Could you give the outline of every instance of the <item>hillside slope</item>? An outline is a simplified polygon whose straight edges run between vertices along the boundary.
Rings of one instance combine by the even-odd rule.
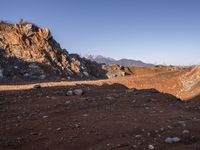
[[[41,28],[31,23],[24,23],[14,24],[8,23],[1,21],[0,24],[0,79],[8,80],[15,79],[39,79],[54,78],[77,79],[87,79],[102,78],[106,78],[105,73],[106,71],[102,69],[102,66],[96,63],[86,59],[80,57],[76,54],[69,54],[66,50],[61,48],[58,42],[55,41],[49,29],[45,28]]]

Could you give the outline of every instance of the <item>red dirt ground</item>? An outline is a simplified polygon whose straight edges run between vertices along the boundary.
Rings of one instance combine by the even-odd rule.
[[[140,74],[139,70],[132,76],[105,80],[89,81],[65,82],[23,83],[17,83],[8,85],[0,85],[0,149],[10,150],[8,149],[31,150],[41,149],[56,150],[124,150],[133,149],[146,150],[150,149],[149,145],[152,145],[155,150],[189,150],[200,150],[200,127],[199,129],[200,118],[199,97],[194,98],[187,101],[181,101],[175,97],[179,92],[180,84],[178,80],[179,76],[185,73],[189,69],[154,72],[149,72],[145,75]],[[84,90],[84,95],[80,96],[66,96],[66,92],[70,89],[75,89],[80,88]],[[166,137],[178,137],[182,140],[180,142],[171,144],[165,143]],[[40,89],[33,89],[34,84],[39,84],[43,87]],[[160,93],[153,90],[148,90],[152,88],[157,89]],[[136,88],[139,90],[129,90],[129,88]]]

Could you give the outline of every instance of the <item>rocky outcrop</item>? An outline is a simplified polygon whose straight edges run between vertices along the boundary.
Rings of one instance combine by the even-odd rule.
[[[181,76],[180,80],[183,86],[183,90],[188,91],[192,90],[192,88],[193,88],[200,83],[200,65],[198,65],[195,67],[189,72],[182,76]]]
[[[78,79],[85,79],[106,78],[106,70],[103,70],[101,65],[86,59],[80,57],[76,54],[69,54],[66,50],[61,48],[59,44],[54,40],[52,35],[48,28],[40,28],[34,24],[25,22],[17,24],[12,24],[1,21],[0,26],[0,79],[13,79],[17,78],[22,79],[40,79],[55,78]]]
[[[114,65],[103,65],[103,69],[106,70],[107,70],[106,76],[109,78],[118,77],[122,77],[126,75],[127,75],[125,69],[125,67],[118,65],[112,64]]]
[[[177,94],[176,96],[184,100],[188,100],[198,96],[200,95],[200,87],[199,89],[200,85],[200,65],[195,66],[192,70],[185,74],[181,76],[180,77],[180,89]]]

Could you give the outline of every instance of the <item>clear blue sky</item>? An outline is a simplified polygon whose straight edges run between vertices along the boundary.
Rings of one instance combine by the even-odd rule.
[[[1,8],[0,19],[12,22],[18,22],[20,18],[33,22],[42,27],[49,27],[55,39],[60,43],[62,48],[66,48],[69,52],[74,53],[85,54],[89,52],[93,54],[99,54],[119,59],[120,58],[125,58],[138,59],[147,62],[178,65],[188,65],[200,63],[200,0],[1,0]]]

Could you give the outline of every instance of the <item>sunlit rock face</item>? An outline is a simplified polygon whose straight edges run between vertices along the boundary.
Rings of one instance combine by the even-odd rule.
[[[191,70],[191,71],[184,75],[180,78],[183,86],[183,88],[185,91],[189,91],[193,89],[191,88],[193,88],[198,84],[200,83],[200,65],[197,65],[196,67]]]
[[[189,72],[185,74],[180,77],[181,89],[179,90],[178,97],[182,98],[182,99],[186,100],[199,96],[200,94],[200,65],[198,65],[195,67]]]
[[[8,79],[12,78],[29,79],[41,79],[52,78],[79,79],[85,79],[106,78],[105,74],[105,70],[102,69],[101,65],[83,58],[76,54],[69,54],[66,50],[61,48],[59,43],[55,41],[49,29],[45,28],[41,28],[32,23],[27,23],[25,22],[17,24],[12,24],[1,21],[0,24],[0,54],[1,60],[0,65],[1,65],[5,75]],[[3,73],[0,74],[3,79]]]

